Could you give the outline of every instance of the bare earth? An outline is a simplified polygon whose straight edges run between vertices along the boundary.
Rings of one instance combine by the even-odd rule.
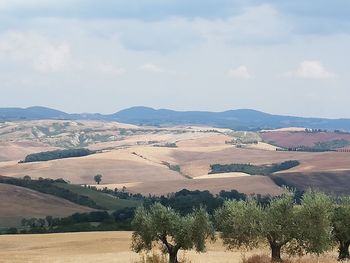
[[[92,209],[75,204],[63,199],[33,191],[29,189],[11,185],[4,184],[0,184],[0,222],[1,226],[11,227],[20,225],[21,218],[42,217],[49,215],[56,217],[68,216],[76,212],[87,212],[92,211]],[[21,217],[17,217],[20,213]]]
[[[70,263],[135,263],[140,259],[140,256],[130,251],[131,237],[131,232],[92,232],[90,233],[75,233],[53,234],[31,235],[10,235],[0,236],[0,262],[5,263]],[[208,244],[208,249],[207,253],[199,254],[193,251],[187,252],[184,256],[182,252],[180,258],[184,257],[192,263],[240,263],[243,254],[248,255],[266,253],[269,251],[260,249],[250,252],[236,251],[230,252],[226,251],[219,239],[217,242]],[[336,259],[335,254],[322,256],[320,262],[335,263]],[[316,258],[307,257],[305,262],[313,263],[317,262]]]

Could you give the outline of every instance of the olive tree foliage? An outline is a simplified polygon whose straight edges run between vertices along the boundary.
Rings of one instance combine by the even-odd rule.
[[[273,261],[281,261],[281,249],[286,246],[290,245],[294,238],[297,232],[296,217],[295,207],[293,195],[289,192],[285,192],[284,194],[277,198],[272,199],[271,203],[263,210],[263,215],[261,221],[261,235],[266,239],[269,244],[271,251],[271,257]]]
[[[339,255],[337,259],[342,260],[350,259],[349,247],[350,245],[350,197],[342,197],[336,205],[335,205],[332,218],[333,233],[335,241],[337,242]]]
[[[202,208],[195,210],[190,214],[186,216],[182,216],[170,208],[168,208],[158,203],[156,203],[147,210],[145,208],[141,207],[136,210],[132,225],[135,231],[133,232],[132,239],[132,249],[136,252],[147,251],[151,250],[154,245],[160,244],[163,251],[169,254],[169,262],[174,263],[178,262],[177,258],[177,254],[180,249],[185,250],[193,249],[195,248],[197,252],[204,252],[206,248],[206,239],[210,237],[214,238],[214,231],[207,212]]]
[[[254,200],[244,201],[228,201],[224,203],[224,206],[216,211],[215,218],[224,243],[229,249],[245,247],[243,248],[251,249],[259,245],[259,241],[264,240],[269,243],[271,250],[271,256],[274,261],[281,261],[281,248],[293,240],[296,231],[294,202],[292,194],[287,192],[279,197],[271,200],[270,204],[265,207],[261,207]]]
[[[220,237],[222,238],[224,245],[230,249],[241,248],[251,249],[257,247],[259,243],[261,230],[261,224],[262,210],[255,201],[251,200],[245,201],[239,201],[233,200],[231,201],[226,201],[223,206],[215,211],[215,221],[217,226],[217,230],[220,231]]]
[[[308,191],[303,196],[300,207],[298,207],[297,215],[298,223],[298,229],[296,237],[298,248],[300,252],[308,254],[315,254],[318,256],[331,249],[333,244],[332,227],[332,217],[333,203],[330,197],[323,193],[312,191]]]

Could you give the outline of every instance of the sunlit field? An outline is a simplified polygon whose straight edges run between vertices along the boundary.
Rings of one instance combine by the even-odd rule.
[[[49,262],[56,263],[91,263],[100,262],[107,263],[112,262],[125,263],[129,262],[134,263],[140,262],[141,256],[135,253],[130,251],[131,237],[131,232],[126,232],[101,232],[79,233],[52,234],[36,235],[8,235],[0,236],[0,262],[5,263],[45,263]],[[238,251],[226,251],[218,239],[215,243],[209,243],[207,253],[203,253],[199,254],[193,251],[184,253],[180,253],[180,258],[186,262],[199,263],[241,263],[243,256],[247,258],[254,254],[267,255],[268,251],[264,249],[254,250],[250,252]],[[327,254],[319,258],[319,262],[324,263],[336,262],[336,254]],[[317,262],[317,258],[305,257],[300,262]],[[299,262],[299,258],[293,261]]]

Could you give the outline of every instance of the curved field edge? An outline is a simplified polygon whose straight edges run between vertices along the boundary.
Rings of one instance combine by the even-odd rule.
[[[44,217],[48,215],[59,217],[69,216],[74,213],[80,212],[80,213],[93,211],[93,209],[76,204],[62,198],[57,197],[14,185],[2,184],[0,183],[0,225],[3,227],[16,227],[20,225],[23,218],[34,217]]]
[[[142,202],[132,200],[120,199],[110,195],[85,187],[79,185],[75,185],[62,183],[56,183],[54,184],[62,188],[66,189],[83,196],[86,196],[92,200],[99,206],[104,208],[107,210],[117,210],[128,207],[136,207],[142,204],[140,203]]]

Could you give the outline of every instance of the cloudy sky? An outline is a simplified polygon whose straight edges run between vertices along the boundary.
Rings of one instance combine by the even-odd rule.
[[[201,110],[218,111],[240,108],[251,108],[272,113],[306,116],[318,116],[335,118],[344,117],[350,118],[350,0],[344,0],[282,0],[82,0],[0,0],[0,107],[43,105],[70,112],[92,112],[111,113],[126,107],[139,105],[180,110]]]

